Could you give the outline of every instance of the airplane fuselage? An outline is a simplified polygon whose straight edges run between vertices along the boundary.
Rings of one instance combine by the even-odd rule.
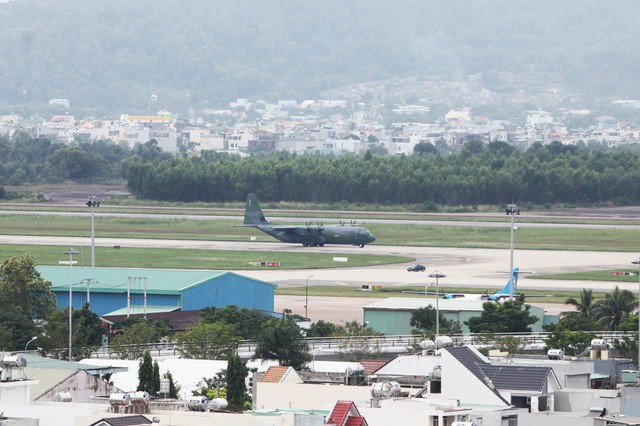
[[[363,246],[374,241],[375,237],[365,228],[358,226],[351,226],[343,225],[333,226],[309,227],[301,226],[282,229],[281,228],[267,225],[259,225],[257,228],[282,242],[303,244],[305,246],[323,246],[326,244],[338,244]]]

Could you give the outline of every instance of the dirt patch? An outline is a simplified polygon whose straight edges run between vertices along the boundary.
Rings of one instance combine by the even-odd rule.
[[[5,187],[8,191],[23,192],[30,192],[34,194],[42,194],[45,199],[50,203],[66,205],[78,205],[86,203],[90,195],[95,195],[98,201],[117,196],[129,196],[130,194],[124,185],[86,185],[64,184],[61,185],[42,185]]]

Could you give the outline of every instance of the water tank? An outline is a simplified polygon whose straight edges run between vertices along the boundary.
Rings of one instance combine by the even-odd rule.
[[[608,345],[607,341],[604,339],[592,339],[590,345],[592,349],[607,349]]]
[[[564,355],[564,353],[562,349],[549,349],[547,352],[548,359],[555,360],[562,360]]]
[[[379,398],[384,398],[399,397],[401,393],[401,388],[398,382],[380,382],[374,383],[371,387],[371,396]]]
[[[129,406],[131,402],[130,399],[130,395],[127,393],[115,393],[110,395],[109,400],[111,406]]]
[[[442,370],[440,365],[436,365],[432,371],[431,376],[435,379],[441,379],[442,377]]]
[[[419,345],[422,349],[427,351],[431,351],[435,350],[435,342],[432,340],[428,339],[426,340],[422,340],[419,344]]]
[[[223,410],[227,408],[228,404],[227,400],[223,398],[214,398],[208,403],[209,410],[214,411],[218,411]]]
[[[354,366],[348,366],[345,370],[345,374],[349,375],[349,376],[353,375],[355,376],[362,375],[364,371],[364,367],[360,364],[358,364]]]
[[[209,400],[206,396],[194,396],[190,398],[189,399],[187,405],[188,409],[191,411],[202,411],[202,412],[206,411]]]
[[[147,391],[138,391],[131,394],[130,395],[130,400],[132,404],[148,404],[150,397]]]
[[[3,367],[8,368],[6,367],[13,368],[22,368],[27,366],[26,359],[20,354],[15,355],[5,355],[2,360]]]
[[[68,392],[59,392],[54,395],[53,400],[56,402],[70,402],[72,401],[72,397],[70,393]]]
[[[437,348],[439,349],[453,346],[453,342],[450,336],[438,336],[436,339],[435,343]]]

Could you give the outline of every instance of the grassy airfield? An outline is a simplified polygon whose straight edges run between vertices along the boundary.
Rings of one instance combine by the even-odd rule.
[[[191,249],[172,249],[95,247],[101,266],[237,270],[250,269],[249,262],[278,261],[281,269],[318,268],[335,267],[331,247],[327,245],[327,253],[283,252],[274,253],[241,251],[226,251]],[[165,218],[136,218],[100,216],[100,212],[113,211],[106,206],[95,215],[96,237],[115,238],[177,239],[223,241],[248,241],[252,236],[257,241],[274,242],[272,238],[252,228],[234,227],[242,221],[223,218],[196,221],[187,217]],[[467,226],[404,224],[363,223],[377,238],[376,244],[404,246],[456,247],[509,249],[509,218],[503,217],[504,226],[494,227],[471,224]],[[557,228],[521,227],[516,232],[516,249],[555,250],[637,251],[640,238],[640,229],[607,229],[573,228],[569,226]],[[77,237],[86,242],[84,247],[76,248],[81,252],[78,256],[79,266],[88,266],[90,262],[90,216],[25,215],[8,213],[0,216],[0,234],[18,235],[64,236]],[[66,246],[47,246],[1,245],[0,259],[31,252],[40,265],[57,265]],[[610,276],[608,271],[589,271],[578,273],[535,277],[542,278],[584,280],[587,288],[589,280],[603,280],[637,282],[637,276]],[[410,262],[413,258],[362,254],[349,254],[350,267]],[[354,289],[323,287],[309,287],[309,294],[381,297],[380,292],[364,292]],[[562,302],[568,297],[575,295],[571,292],[554,292],[553,297],[540,299],[549,302]],[[300,288],[277,289],[277,294],[299,294]],[[474,292],[470,289],[443,288],[443,292]],[[417,288],[393,289],[393,296],[403,296],[402,290],[422,290]],[[175,209],[163,210],[162,213],[176,214]],[[222,209],[219,214],[230,215],[229,211]],[[87,213],[86,208],[70,210]]]

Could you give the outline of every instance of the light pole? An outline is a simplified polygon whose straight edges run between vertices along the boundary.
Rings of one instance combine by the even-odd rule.
[[[639,332],[638,336],[638,348],[637,371],[637,376],[640,381],[640,258],[635,259],[637,260],[632,261],[632,263],[638,265],[638,321]]]
[[[520,214],[520,210],[515,203],[510,203],[505,210],[506,214],[511,216],[511,221],[510,244],[510,267],[509,271],[510,275],[509,281],[510,295],[510,300],[514,301],[515,294],[515,290],[513,284],[513,271],[514,239],[514,216]]]
[[[439,278],[443,278],[447,276],[447,275],[441,272],[436,270],[437,271],[434,271],[428,275],[431,278],[435,278],[436,282],[436,346],[437,344],[437,339],[439,335],[439,322],[440,324],[439,317],[439,284],[438,282]]]
[[[68,326],[69,330],[68,343],[68,360],[71,361],[72,359],[72,303],[72,265],[74,264],[73,257],[74,254],[80,253],[72,248],[64,251],[63,253],[69,255],[69,261],[59,262],[60,263],[69,263],[69,291]]]
[[[91,208],[91,264],[92,270],[95,266],[95,251],[94,230],[94,208],[99,207],[100,203],[101,202],[97,201],[95,195],[92,194],[89,198],[86,204],[88,206]]]
[[[313,275],[309,275],[306,279],[305,290],[305,318],[308,318],[308,284],[309,278],[313,277]]]
[[[26,343],[25,348],[24,350],[27,351],[27,348],[29,344],[37,339],[37,336],[34,336],[33,338]]]

